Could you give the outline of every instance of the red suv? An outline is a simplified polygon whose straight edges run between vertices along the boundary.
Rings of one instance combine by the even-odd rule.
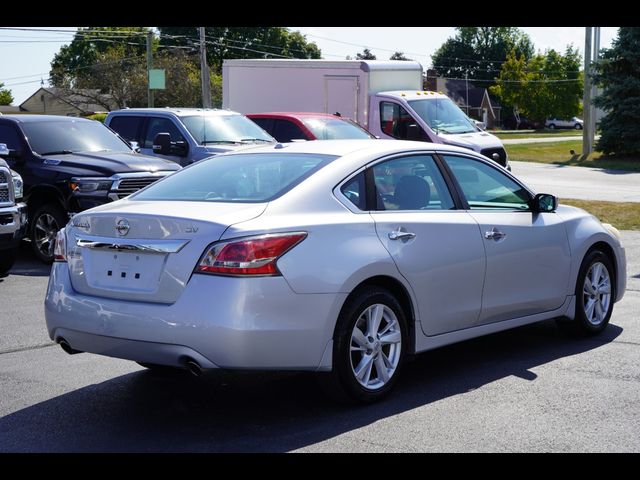
[[[296,140],[318,140],[341,139],[370,139],[375,137],[366,130],[351,120],[335,115],[323,113],[289,112],[267,112],[269,113],[249,114],[245,115],[280,142],[290,142]]]

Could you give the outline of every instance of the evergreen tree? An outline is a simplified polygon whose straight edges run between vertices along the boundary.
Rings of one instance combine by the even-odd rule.
[[[10,89],[3,88],[5,84],[0,82],[0,105],[9,105],[13,102],[14,98],[13,97]]]
[[[640,155],[640,27],[620,27],[618,36],[612,43],[612,47],[604,51],[599,61],[595,63],[594,80],[603,90],[601,95],[597,97],[594,103],[608,112],[600,122],[601,136],[595,148],[605,154]]]
[[[367,48],[365,48],[362,53],[357,53],[356,55],[356,59],[359,60],[376,60],[377,57]]]

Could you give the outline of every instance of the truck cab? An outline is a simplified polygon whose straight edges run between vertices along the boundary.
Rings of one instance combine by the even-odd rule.
[[[138,146],[140,153],[156,156],[185,166],[205,158],[219,154],[261,144],[276,143],[274,139],[257,125],[245,116],[229,110],[188,108],[127,108],[110,112],[105,119],[105,124],[128,142]]]
[[[380,138],[422,141],[452,145],[470,149],[492,159],[504,167],[509,168],[506,152],[500,140],[493,135],[482,130],[446,95],[430,91],[417,91],[401,91],[381,92],[371,96],[369,114],[369,130]]]

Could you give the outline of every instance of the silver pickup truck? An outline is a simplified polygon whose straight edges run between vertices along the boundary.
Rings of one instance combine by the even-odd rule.
[[[23,187],[22,178],[8,167],[7,163],[2,158],[3,154],[7,156],[9,152],[5,144],[0,144],[0,276],[5,274],[12,266],[16,258],[18,245],[26,232],[27,220],[27,208],[25,203],[21,202]]]

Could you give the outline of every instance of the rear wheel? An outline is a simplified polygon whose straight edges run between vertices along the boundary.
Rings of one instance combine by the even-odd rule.
[[[343,401],[370,403],[381,399],[391,391],[396,383],[406,355],[407,337],[407,322],[402,307],[394,296],[386,290],[378,287],[370,287],[356,294],[343,309],[339,317],[334,340],[333,371],[323,377],[330,396]]]
[[[574,127],[576,130],[580,130],[584,127],[581,124],[577,123],[576,123]]]
[[[54,204],[46,204],[38,208],[32,219],[31,238],[32,247],[35,254],[40,260],[46,263],[53,263],[54,255],[54,244],[56,235],[59,230],[67,224],[67,217],[65,213],[61,208]]]
[[[576,312],[574,321],[561,321],[560,325],[566,330],[579,335],[594,335],[603,331],[608,324],[612,313],[615,294],[615,280],[613,275],[614,269],[610,258],[599,250],[590,251],[583,261],[578,276],[575,294],[576,298]]]
[[[548,128],[553,130],[554,128],[555,130],[556,126],[555,124],[550,124],[548,127]]]

